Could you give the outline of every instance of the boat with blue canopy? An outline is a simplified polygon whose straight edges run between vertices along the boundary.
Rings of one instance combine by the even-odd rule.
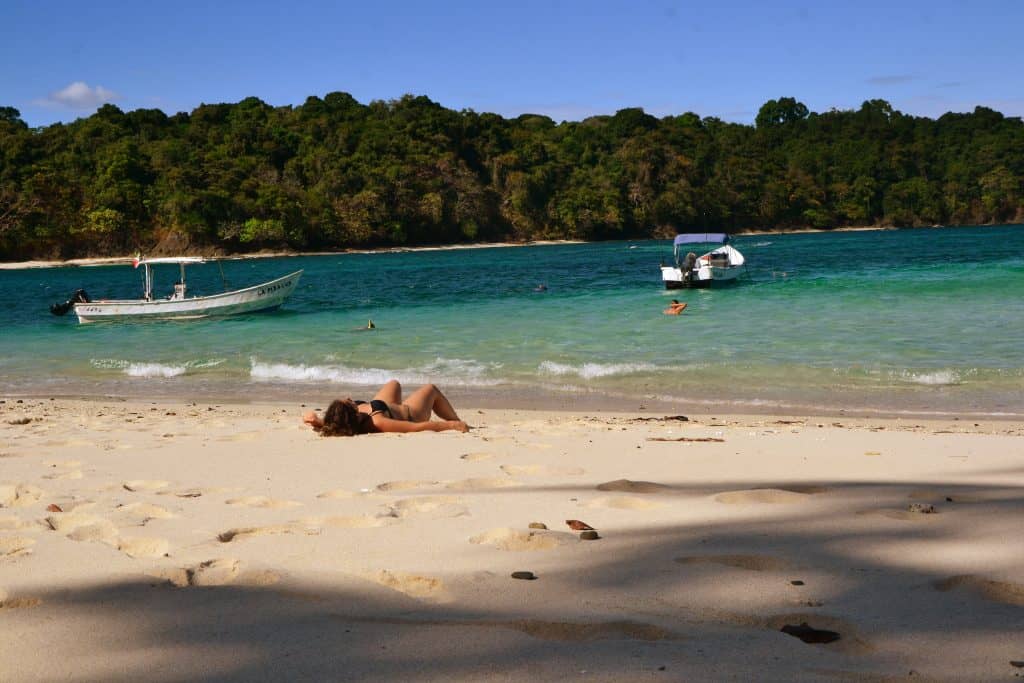
[[[714,283],[721,283],[735,280],[745,270],[745,258],[741,253],[729,244],[730,235],[723,233],[686,233],[676,235],[673,242],[673,253],[674,265],[661,265],[662,279],[667,289],[710,287]],[[722,244],[698,257],[696,252],[691,250],[691,245],[709,245]]]

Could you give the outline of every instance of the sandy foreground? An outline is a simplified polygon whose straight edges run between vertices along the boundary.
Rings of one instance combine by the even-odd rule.
[[[473,432],[322,439],[298,424],[301,406],[8,399],[0,404],[0,681],[352,680],[357,681],[1010,680],[1024,676],[1024,515],[1024,428],[1018,423],[777,417],[700,417],[461,410]],[[578,519],[596,528],[600,539],[584,540],[565,521]],[[532,572],[534,580],[512,578],[512,572]]]

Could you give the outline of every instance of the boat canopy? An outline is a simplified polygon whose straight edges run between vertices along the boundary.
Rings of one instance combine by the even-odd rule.
[[[719,243],[726,244],[729,240],[729,235],[725,233],[689,233],[685,234],[677,234],[674,240],[674,246],[678,246],[682,244],[711,243]]]
[[[139,259],[135,264],[137,268],[138,265],[161,264],[185,264],[202,263],[206,260],[202,257],[160,257],[158,258]]]

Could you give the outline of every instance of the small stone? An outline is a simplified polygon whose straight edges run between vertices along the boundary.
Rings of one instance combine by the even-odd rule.
[[[793,580],[789,582],[792,584],[790,585],[799,586],[804,586],[805,582],[801,580]]]
[[[597,540],[601,538],[597,531],[589,530],[591,531],[584,531],[580,533],[580,540]]]
[[[532,522],[528,524],[528,528],[532,529],[547,530],[548,528],[545,523],[539,522]]]
[[[46,509],[47,511],[52,512],[63,512],[62,508],[59,505],[55,504],[49,504]]]
[[[934,514],[938,512],[932,504],[913,503],[908,506],[908,511],[923,514]]]
[[[527,571],[516,571],[511,574],[512,579],[529,580],[536,580],[537,576],[533,572]]]
[[[28,417],[24,417],[26,418],[22,418],[8,421],[8,424],[13,425],[24,425],[28,424],[32,422],[32,418]]]
[[[1024,668],[1024,660],[1013,660],[1009,662],[1011,666],[1017,668]]]

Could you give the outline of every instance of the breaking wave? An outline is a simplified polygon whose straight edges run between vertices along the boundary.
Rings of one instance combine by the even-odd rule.
[[[895,374],[895,379],[904,382],[921,385],[930,386],[952,386],[962,384],[963,380],[961,373],[953,370],[946,369],[929,372],[914,372],[905,370]]]
[[[619,375],[625,375],[662,370],[657,366],[647,363],[613,363],[609,364],[593,363],[585,363],[578,365],[563,364],[551,361],[544,361],[537,367],[541,374],[560,376],[575,375],[585,379],[591,379]]]
[[[250,378],[259,381],[307,382],[325,382],[360,385],[380,385],[391,379],[410,384],[421,384],[431,382],[442,382],[446,385],[477,386],[493,386],[503,382],[492,375],[502,364],[486,364],[469,360],[438,358],[434,361],[419,367],[396,369],[353,367],[342,364],[313,365],[284,363],[262,362],[254,357],[250,359]]]
[[[205,368],[215,367],[223,363],[224,359],[188,361],[182,364],[166,364],[151,362],[138,362],[116,359],[93,359],[89,362],[94,368],[106,370],[119,370],[130,377],[162,377],[167,378],[180,376]]]

